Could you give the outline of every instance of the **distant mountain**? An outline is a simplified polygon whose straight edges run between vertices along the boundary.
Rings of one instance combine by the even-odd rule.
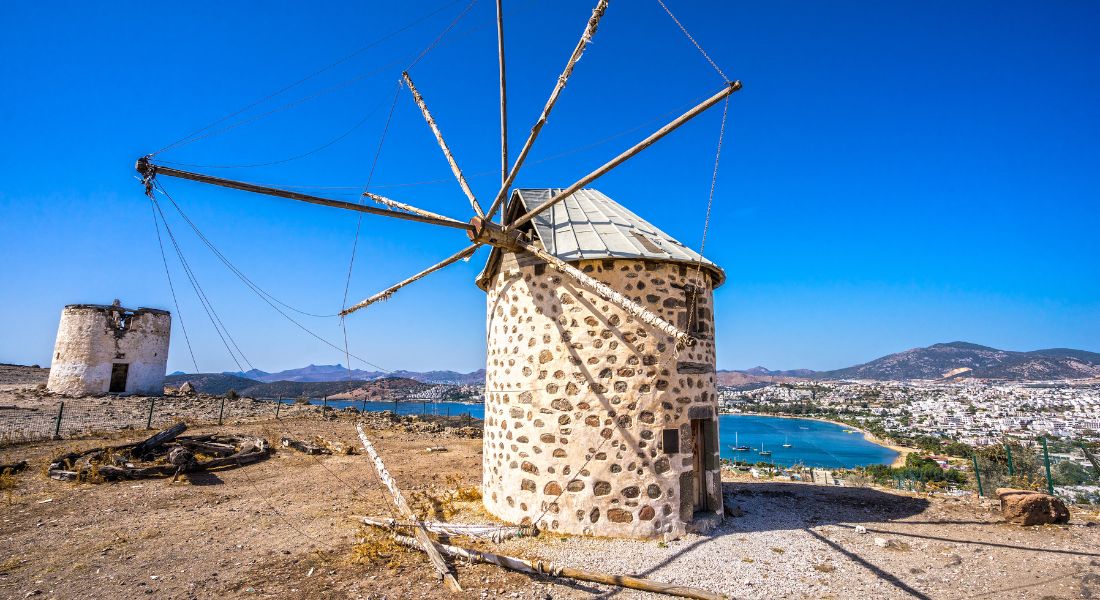
[[[999,379],[1020,381],[1035,380],[1072,379],[1100,377],[1100,353],[1060,348],[1025,352],[1007,351],[966,342],[938,343],[924,348],[916,348],[882,357],[864,364],[837,370],[815,373],[814,379],[857,379],[890,380],[922,379],[931,380],[961,378]]]
[[[760,366],[744,370],[718,370],[716,374],[716,381],[718,385],[749,388],[762,386],[771,383],[780,383],[809,378],[813,376],[815,371],[807,369],[785,370],[770,370]]]
[[[311,365],[305,367],[270,373],[254,369],[246,372],[228,372],[224,374],[251,379],[267,383],[280,382],[322,382],[345,381],[369,381],[388,378],[406,378],[425,383],[444,384],[475,384],[484,383],[485,373],[484,369],[468,373],[460,373],[452,371],[440,371],[418,372],[401,370],[392,372],[374,371],[367,371],[359,369],[348,369],[341,364],[329,365]]]
[[[241,391],[261,383],[257,381],[231,374],[219,373],[194,373],[190,374],[182,373],[165,376],[164,386],[178,388],[186,382],[190,382],[198,392],[219,395],[224,394],[231,390]]]

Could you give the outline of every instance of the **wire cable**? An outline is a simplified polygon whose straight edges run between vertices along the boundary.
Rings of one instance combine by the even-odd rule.
[[[213,127],[245,112],[314,78],[344,63],[365,51],[378,45],[416,26],[448,8],[460,0],[454,0],[433,11],[357,49],[337,60],[271,93],[196,130],[174,142],[150,154],[155,155],[191,142],[187,140]]]
[[[722,78],[727,84],[730,80],[716,63],[701,46],[680,21],[676,17],[662,0],[657,0],[658,4],[662,7],[689,40]]]
[[[160,227],[155,204],[151,199],[150,206],[154,222],[155,230],[159,248],[175,310],[176,317],[180,324],[196,373],[200,372],[189,338],[182,314],[178,302],[172,281],[164,249],[162,237],[160,233]]]

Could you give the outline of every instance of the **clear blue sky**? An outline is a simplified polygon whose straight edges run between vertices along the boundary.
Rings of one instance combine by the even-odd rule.
[[[1093,2],[668,2],[725,71],[746,85],[733,99],[706,254],[729,272],[717,296],[719,367],[837,368],[910,347],[960,339],[1014,350],[1062,346],[1100,351],[1100,36],[1100,4]],[[60,309],[69,302],[111,302],[173,309],[147,200],[133,177],[133,161],[432,12],[437,14],[224,125],[310,97],[309,101],[157,156],[162,160],[217,165],[275,161],[310,151],[363,122],[339,143],[306,158],[267,167],[197,170],[262,183],[343,187],[318,193],[353,199],[366,181],[400,70],[462,10],[467,2],[350,3],[319,9],[307,3],[60,3],[7,2],[0,5],[0,258],[0,362],[48,363]],[[529,160],[540,161],[523,170],[519,186],[565,186],[659,125],[660,118],[720,89],[720,79],[653,0],[614,1]],[[343,211],[164,179],[164,185],[213,242],[252,279],[286,303],[329,314],[340,306],[357,217]],[[352,352],[389,369],[475,369],[484,365],[484,294],[471,283],[486,257],[483,252],[347,320]],[[479,197],[491,197],[499,182],[494,6],[482,0],[412,72]],[[720,109],[698,119],[599,182],[596,186],[688,245],[700,244]],[[595,2],[506,0],[511,142],[519,148]],[[170,212],[170,223],[219,314],[253,366],[267,370],[344,361],[342,355],[298,330],[254,296]],[[407,92],[401,93],[374,179],[375,191],[465,220],[469,207]],[[463,247],[462,232],[366,217],[349,295],[356,301]],[[172,275],[201,371],[236,370],[171,254]],[[169,369],[193,370],[178,325],[174,332]],[[342,339],[338,320],[302,317],[302,322],[330,340]]]

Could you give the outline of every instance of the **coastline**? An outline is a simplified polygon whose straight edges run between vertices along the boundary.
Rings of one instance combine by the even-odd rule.
[[[861,428],[849,424],[820,417],[750,412],[729,412],[720,414],[755,416],[762,417],[773,417],[777,418],[810,420],[828,423],[860,432],[866,441],[889,449],[899,454],[889,466],[895,468],[904,466],[908,454],[920,451],[916,449],[898,445],[883,439]]]

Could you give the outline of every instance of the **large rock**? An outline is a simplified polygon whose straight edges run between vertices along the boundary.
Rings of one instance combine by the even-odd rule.
[[[193,385],[190,381],[187,381],[182,384],[178,390],[180,394],[187,395],[195,395],[196,391]]]
[[[1070,513],[1063,501],[1056,497],[1037,491],[1008,488],[998,488],[995,493],[1000,500],[1002,514],[1006,521],[1027,526],[1044,524],[1065,523],[1069,521]]]

